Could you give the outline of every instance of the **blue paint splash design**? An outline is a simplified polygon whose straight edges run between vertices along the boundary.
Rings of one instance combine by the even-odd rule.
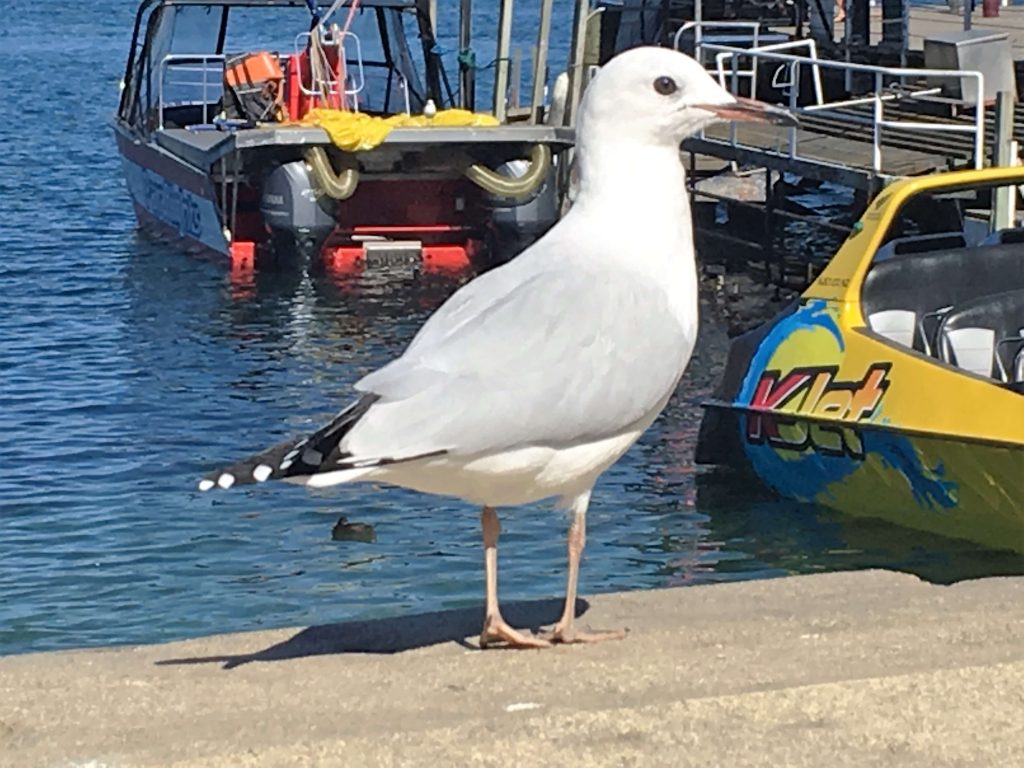
[[[845,481],[862,466],[863,461],[849,456],[824,455],[810,449],[800,454],[783,452],[765,444],[751,444],[746,439],[746,416],[737,420],[745,451],[752,467],[765,483],[782,496],[806,502],[826,502],[831,495],[829,487]],[[958,485],[944,480],[945,468],[941,461],[935,468],[925,467],[910,437],[886,431],[862,430],[861,435],[866,455],[877,455],[883,464],[904,479],[916,504],[929,510],[953,509],[957,505]],[[835,340],[841,352],[845,351],[845,342],[825,300],[811,300],[773,327],[761,343],[753,357],[734,404],[744,406],[751,402],[759,380],[778,348],[798,331],[819,328],[826,330]],[[881,418],[880,411],[874,418]]]
[[[752,444],[746,440],[746,428],[745,419],[740,419],[741,438],[750,464],[764,483],[782,496],[804,502],[824,501],[822,495],[830,495],[827,490],[830,485],[844,481],[860,467],[860,462],[846,456],[828,456],[809,450],[800,454],[790,451],[784,452],[766,444]]]
[[[845,481],[862,466],[863,461],[846,456],[824,455],[811,450],[798,454],[762,444],[754,445],[745,440],[745,422],[740,418],[739,423],[746,453],[753,469],[767,485],[781,495],[798,501],[827,503],[831,495],[829,487]],[[955,509],[958,504],[958,484],[944,480],[946,466],[940,461],[934,468],[926,466],[921,460],[911,438],[898,434],[868,430],[860,430],[866,456],[877,456],[884,466],[894,471],[905,483],[918,507],[931,511]],[[870,507],[870,499],[865,499],[865,505]]]
[[[735,401],[736,405],[746,405],[751,402],[759,379],[777,349],[795,332],[815,328],[823,328],[833,336],[839,347],[840,352],[845,351],[845,344],[840,330],[834,319],[828,310],[828,302],[819,299],[809,301],[803,305],[793,314],[780,320],[760,344],[752,359]]]
[[[868,453],[878,455],[884,464],[897,472],[905,479],[918,506],[931,510],[956,508],[958,502],[958,487],[956,483],[943,480],[945,473],[945,465],[940,461],[933,469],[924,465],[911,439],[905,436],[881,432],[869,432],[863,435],[865,448]]]

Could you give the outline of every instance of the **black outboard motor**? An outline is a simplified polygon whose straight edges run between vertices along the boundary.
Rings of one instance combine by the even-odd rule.
[[[275,167],[264,179],[260,204],[260,209],[266,223],[270,227],[275,253],[279,259],[310,263],[319,256],[326,240],[337,226],[332,210],[336,204],[330,197],[318,194],[311,181],[309,172],[304,161],[295,161]]]

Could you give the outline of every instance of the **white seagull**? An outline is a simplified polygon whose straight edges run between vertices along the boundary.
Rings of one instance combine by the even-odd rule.
[[[691,217],[679,142],[706,126],[720,120],[749,120],[793,124],[793,118],[784,110],[729,95],[694,59],[666,48],[642,47],[622,52],[600,69],[585,92],[579,115],[576,148],[578,184],[572,208],[549,232],[509,263],[483,274],[457,291],[430,317],[401,356],[356,383],[358,398],[324,427],[302,439],[289,441],[201,479],[200,491],[277,479],[318,487],[371,480],[481,504],[486,578],[486,609],[480,644],[502,641],[519,648],[621,637],[623,632],[585,634],[573,626],[578,567],[585,540],[585,517],[594,483],[651,425],[674,391],[690,359],[698,330],[698,287]],[[568,579],[564,614],[547,636],[517,631],[501,617],[497,593],[497,544],[500,527],[494,507],[521,505],[552,497],[574,512],[568,535]]]

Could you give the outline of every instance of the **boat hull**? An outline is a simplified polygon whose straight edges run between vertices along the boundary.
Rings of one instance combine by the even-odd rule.
[[[114,128],[128,189],[141,227],[180,243],[189,249],[229,257],[229,244],[225,237],[214,184],[209,175],[195,168],[174,155],[153,144],[133,138],[120,129]]]
[[[759,329],[734,341],[717,397],[707,404],[698,446],[697,462],[747,468],[772,490],[786,498],[823,505],[851,515],[873,517],[921,530],[1024,553],[1024,395],[904,348],[900,348],[862,328],[844,324],[844,303],[805,298]]]
[[[717,431],[720,447],[731,444],[719,463],[747,469],[774,492],[786,498],[828,507],[851,516],[876,518],[939,535],[969,540],[994,548],[1024,550],[1024,447],[961,440],[950,436],[914,434],[870,426],[851,427],[832,422],[779,417],[712,404],[704,423]]]

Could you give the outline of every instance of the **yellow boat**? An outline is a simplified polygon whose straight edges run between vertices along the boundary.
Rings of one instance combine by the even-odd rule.
[[[1024,184],[1024,168],[990,168],[895,181],[876,198],[823,272],[793,305],[771,321],[733,341],[722,382],[703,415],[696,461],[750,470],[782,496],[993,547],[1024,552],[1024,227],[1014,226],[1013,208]]]

